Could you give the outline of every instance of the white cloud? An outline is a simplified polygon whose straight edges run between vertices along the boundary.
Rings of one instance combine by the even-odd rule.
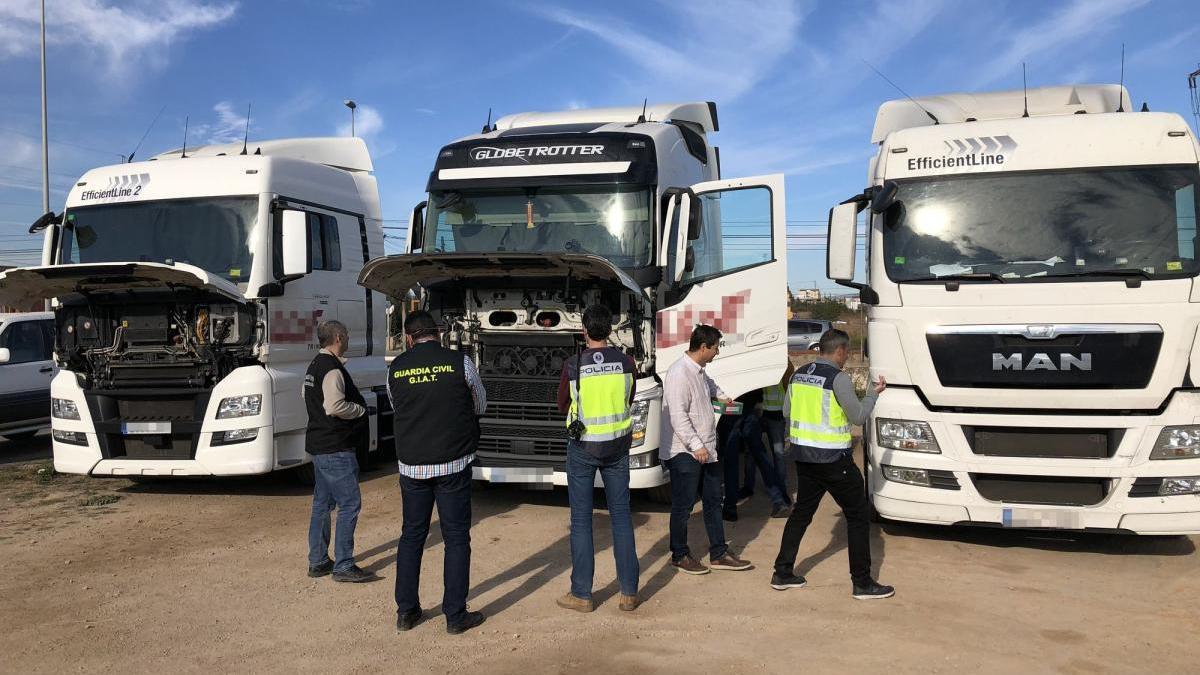
[[[217,122],[206,128],[207,142],[215,144],[230,143],[242,140],[246,131],[247,117],[235,112],[230,102],[223,101],[216,104],[213,109],[217,116]]]
[[[565,106],[567,110],[575,110],[587,108],[588,106],[587,102],[577,99],[572,99],[567,102]]]
[[[47,40],[51,48],[68,48],[80,55],[96,53],[99,61],[109,74],[128,76],[147,66],[160,67],[167,63],[167,48],[191,31],[212,27],[229,19],[236,11],[236,3],[196,0],[126,0],[122,2],[107,0],[56,0],[47,4]],[[0,59],[34,56],[39,48],[40,12],[37,0],[6,0],[0,4]]]
[[[414,109],[414,111],[421,114],[430,116],[434,116],[438,114],[436,110],[431,109],[429,108],[419,107]]]
[[[1147,4],[1150,0],[1072,0],[1057,11],[1040,21],[1011,32],[1005,48],[989,62],[982,64],[974,81],[974,88],[982,88],[1004,77],[1020,72],[1020,64],[1041,53],[1061,50],[1069,44],[1106,32],[1117,26],[1117,19]]]
[[[586,33],[607,44],[650,76],[658,89],[668,92],[701,91],[715,100],[729,101],[745,93],[765,76],[794,46],[795,34],[802,22],[802,13],[795,2],[788,0],[771,0],[738,6],[733,18],[729,4],[720,0],[694,0],[685,4],[663,3],[679,28],[678,34],[662,35],[662,31],[644,32],[638,28],[639,24],[624,21],[616,16],[581,12],[556,7],[528,6],[527,10],[555,23]]]
[[[356,107],[354,118],[354,132],[356,136],[366,138],[378,135],[384,128],[384,121],[382,116],[375,107],[360,104]],[[345,123],[338,125],[336,134],[340,136],[351,136],[351,124],[348,118]]]

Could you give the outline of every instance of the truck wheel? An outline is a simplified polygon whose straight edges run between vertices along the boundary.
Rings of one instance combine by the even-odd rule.
[[[672,501],[672,496],[670,483],[668,483],[644,490],[646,494],[652,502],[659,504],[664,504],[669,505]]]
[[[305,486],[311,486],[315,485],[315,470],[313,465],[310,461],[296,468],[291,471],[293,479],[299,484]]]

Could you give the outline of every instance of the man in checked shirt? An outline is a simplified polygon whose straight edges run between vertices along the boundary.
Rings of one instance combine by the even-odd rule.
[[[445,548],[443,611],[447,621],[447,633],[459,634],[484,623],[483,613],[467,611],[466,600],[469,588],[472,468],[480,432],[478,420],[486,408],[486,393],[470,356],[441,346],[436,322],[427,311],[414,311],[405,320],[406,351],[393,360],[389,368],[389,394],[393,403],[395,436],[403,507],[403,526],[398,545],[396,583],[397,629],[404,632],[416,626],[423,616],[418,596],[421,561],[435,502]]]

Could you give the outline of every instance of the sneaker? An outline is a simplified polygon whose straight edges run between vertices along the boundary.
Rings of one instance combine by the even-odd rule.
[[[723,556],[714,560],[710,560],[710,565],[712,569],[730,571],[742,571],[752,569],[753,565],[750,561],[739,559],[733,554],[728,552]]]
[[[628,612],[636,610],[640,603],[640,598],[636,595],[626,595],[622,594],[620,598],[619,609]]]
[[[769,518],[780,519],[789,517],[791,513],[791,507],[786,504],[776,504],[773,508]]]
[[[572,610],[584,613],[592,612],[594,608],[593,600],[580,598],[569,592],[555,601],[557,605],[565,609]]]
[[[772,576],[770,584],[773,589],[782,591],[793,588],[803,588],[806,584],[806,579],[791,572],[780,572],[776,571]]]
[[[333,571],[334,561],[328,559],[324,562],[315,566],[310,565],[308,569],[308,577],[315,578],[323,577],[329,575]]]
[[[682,572],[693,575],[703,575],[709,573],[710,569],[689,556],[677,561],[673,560],[670,564]]]
[[[402,632],[413,629],[420,621],[423,617],[423,613],[420,608],[416,608],[406,613],[399,614],[397,620],[397,630]]]
[[[360,583],[375,581],[381,579],[378,575],[364,570],[356,565],[352,565],[350,568],[340,571],[333,571],[332,576],[333,580],[337,582]]]
[[[751,494],[743,494],[738,497],[736,501],[736,506],[742,506],[749,502],[752,496],[752,492]]]
[[[853,595],[854,599],[867,600],[882,599],[889,598],[895,595],[895,589],[891,586],[882,585],[873,580],[869,580],[864,584],[854,583],[853,588]]]
[[[467,612],[462,620],[456,623],[447,622],[447,633],[454,635],[460,634],[480,625],[485,622],[485,615],[481,612],[476,611],[474,612]]]

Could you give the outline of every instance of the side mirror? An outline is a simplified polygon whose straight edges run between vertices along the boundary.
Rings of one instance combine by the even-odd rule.
[[[9,348],[0,348],[0,365],[8,363],[11,359],[11,353]]]
[[[693,197],[690,204],[688,225],[687,238],[688,241],[694,241],[700,238],[702,229],[701,201],[699,198]]]
[[[56,215],[53,211],[48,211],[37,219],[29,228],[28,233],[33,234],[43,230],[50,225],[56,225],[61,223],[61,216]]]
[[[834,207],[830,211],[828,228],[827,269],[827,278],[839,282],[851,282],[854,278],[856,255],[857,216],[860,208],[858,203],[851,201]]]
[[[694,271],[695,265],[695,254],[692,246],[690,243],[687,247],[685,254],[684,269],[685,272],[690,272]]]
[[[427,205],[427,201],[422,201],[414,207],[410,215],[408,226],[408,243],[407,252],[411,253],[418,250],[423,250],[424,246],[424,237],[425,225],[424,218]]]
[[[898,186],[894,181],[888,180],[875,190],[870,203],[870,209],[875,214],[880,214],[885,212],[895,203],[898,190]]]
[[[311,272],[311,240],[308,228],[308,220],[306,212],[294,210],[284,210],[281,212],[282,270],[285,278],[292,278],[301,276]]]

